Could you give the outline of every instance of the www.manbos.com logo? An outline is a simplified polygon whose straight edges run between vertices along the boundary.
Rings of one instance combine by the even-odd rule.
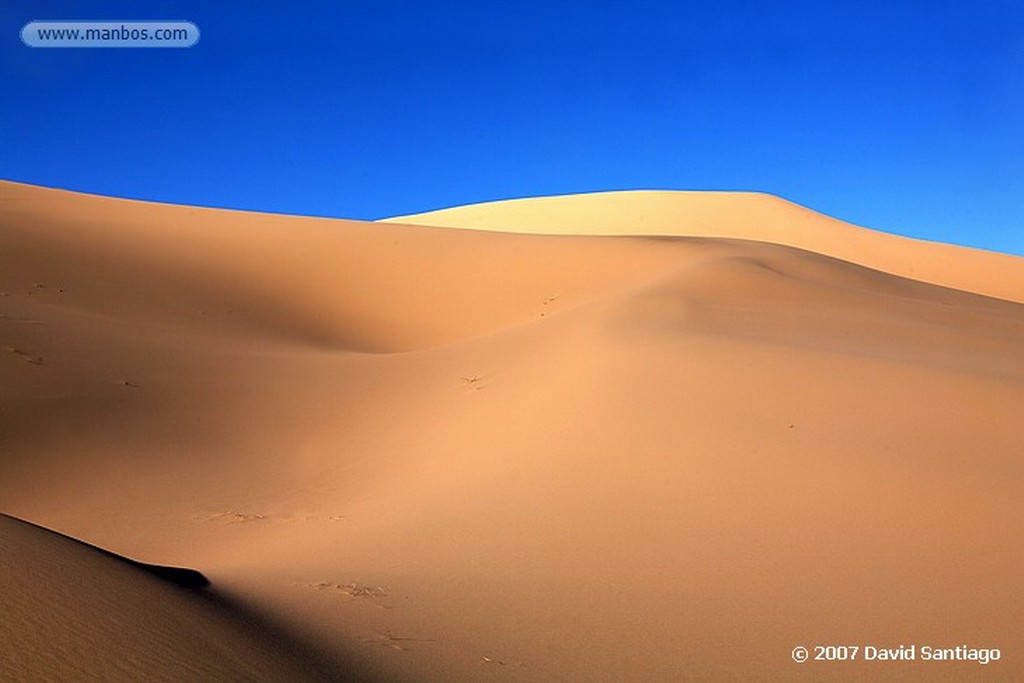
[[[193,22],[180,20],[146,21],[131,20],[127,21],[37,21],[28,22],[21,30],[21,39],[27,46],[37,48],[148,47],[191,47],[199,41],[199,29]]]

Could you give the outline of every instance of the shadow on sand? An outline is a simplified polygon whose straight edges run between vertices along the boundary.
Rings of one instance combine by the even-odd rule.
[[[1,517],[16,523],[31,526],[67,540],[172,584],[188,592],[191,597],[230,621],[248,637],[274,651],[286,653],[292,667],[301,672],[305,681],[345,683],[381,683],[386,679],[377,671],[373,671],[346,658],[343,653],[336,653],[313,643],[267,613],[213,586],[206,576],[193,569],[144,563],[112,552],[51,529],[0,512]]]

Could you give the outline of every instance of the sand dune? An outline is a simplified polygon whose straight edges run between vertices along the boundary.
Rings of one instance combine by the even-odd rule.
[[[0,515],[0,594],[4,608],[0,626],[0,668],[6,681],[134,680],[163,681],[229,680],[236,681],[275,680],[329,680],[330,667],[313,661],[312,653],[296,647],[280,635],[275,638],[247,621],[253,615],[196,590],[204,583],[202,575],[190,569],[146,566],[5,515]]]
[[[747,192],[700,192],[622,191],[589,194],[521,199],[478,204],[386,219],[390,222],[429,226],[442,226],[506,232],[587,235],[655,235],[721,237],[761,241],[800,248],[913,279],[1023,303],[1019,258],[1004,254],[906,238],[866,229],[829,217],[770,194]]]
[[[1020,587],[1024,424],[1024,264],[1021,259],[869,232],[763,196],[587,195],[439,212],[441,222],[475,230],[289,217],[132,202],[0,183],[0,497],[5,511],[145,562],[194,568],[316,649],[330,650],[367,680],[431,681],[922,680],[1014,680],[1021,677]],[[44,580],[32,585],[32,567],[98,565],[87,570],[171,614],[180,594],[159,595],[34,531],[17,537],[24,586],[24,609],[54,615]],[[795,645],[840,644],[1001,648],[998,662],[792,662]],[[0,625],[34,653],[33,670],[59,665],[42,647],[49,635],[5,614]],[[287,647],[267,647],[264,655],[287,668]],[[509,234],[494,230],[592,232],[596,235]],[[188,617],[202,633],[222,616]],[[116,607],[133,624],[137,601]]]

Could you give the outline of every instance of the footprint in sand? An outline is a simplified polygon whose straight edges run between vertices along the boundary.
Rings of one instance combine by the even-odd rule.
[[[42,356],[35,356],[21,349],[12,347],[6,347],[8,351],[20,357],[27,362],[34,365],[42,366],[46,365]]]
[[[383,598],[389,595],[387,589],[381,586],[373,586],[357,583],[351,583],[341,584],[328,582],[307,583],[305,586],[319,590],[335,592],[350,599],[363,598]]]
[[[377,643],[396,650],[406,652],[411,650],[405,643],[423,643],[436,642],[436,639],[430,638],[410,637],[392,634],[390,628],[386,628],[384,632],[379,632],[372,636],[364,636],[359,639],[363,642],[370,643]]]
[[[200,516],[193,516],[194,520],[201,520],[209,522],[219,522],[223,524],[233,524],[262,521],[265,521],[269,519],[267,515],[229,511],[204,517]]]
[[[237,511],[226,511],[213,514],[194,514],[191,519],[195,521],[216,522],[227,525],[254,522],[271,522],[299,523],[315,521],[342,522],[347,520],[347,515],[317,515],[295,516],[272,516],[267,514],[249,513]],[[137,388],[139,386],[125,382],[126,386]]]
[[[461,383],[465,389],[475,391],[480,391],[483,387],[482,383],[483,377],[479,375],[473,375],[471,376],[465,376],[461,377]]]

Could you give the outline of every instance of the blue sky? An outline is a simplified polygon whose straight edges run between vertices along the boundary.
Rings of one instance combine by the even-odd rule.
[[[755,190],[771,192],[851,222],[895,233],[1024,254],[1024,5],[1018,1],[704,2],[401,2],[265,3],[235,2],[62,2],[7,0],[0,5],[0,178],[104,194],[210,206],[366,219],[510,197],[633,188]],[[202,40],[190,49],[31,49],[22,44],[18,31],[32,19],[188,19],[200,27]]]

